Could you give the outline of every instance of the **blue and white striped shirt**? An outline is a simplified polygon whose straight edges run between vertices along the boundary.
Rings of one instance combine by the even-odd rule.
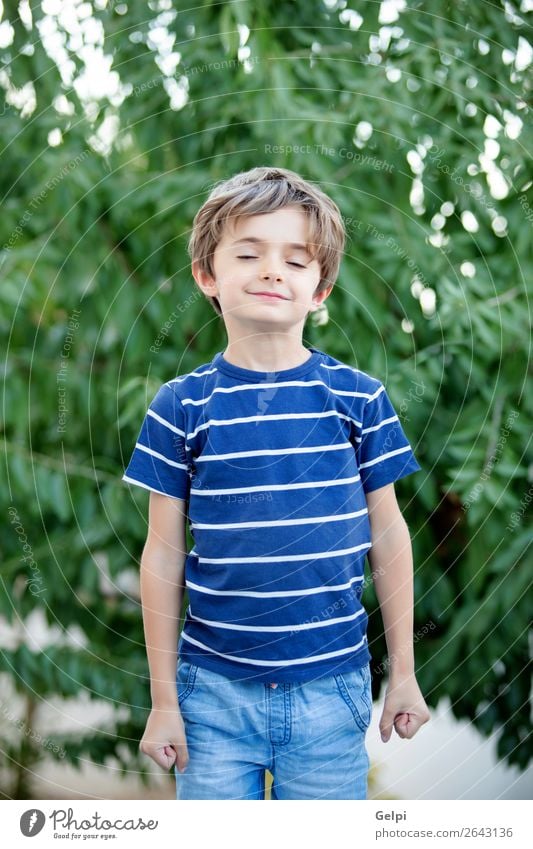
[[[368,616],[361,601],[365,559],[372,542],[365,494],[420,469],[382,382],[312,347],[309,358],[299,367],[268,373],[231,365],[220,351],[211,362],[163,384],[150,404],[123,480],[188,502],[188,520],[194,544],[185,561],[185,577],[189,603],[180,642],[180,658],[235,680],[291,682],[308,680],[360,667],[371,659],[366,634]]]

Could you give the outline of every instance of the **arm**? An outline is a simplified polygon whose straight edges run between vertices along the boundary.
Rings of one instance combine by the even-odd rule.
[[[390,737],[393,724],[400,737],[412,737],[421,725],[429,720],[430,715],[415,678],[413,638],[413,559],[409,530],[397,503],[393,483],[367,493],[367,501],[372,539],[372,545],[368,557],[384,626],[389,664],[389,677],[380,727],[382,739],[385,743]]]
[[[185,530],[186,512],[186,501],[150,492],[149,529],[141,560],[140,585],[145,641],[150,672],[152,704],[157,708],[177,708],[176,673],[176,645],[184,587],[184,564],[186,556]]]
[[[372,538],[372,546],[368,556],[377,598],[379,603],[383,621],[391,675],[397,673],[410,674],[414,673],[413,627],[413,561],[409,530],[398,505],[393,483],[366,494]]]
[[[187,554],[185,536],[186,504],[184,500],[169,497],[152,491],[150,495],[149,518],[149,529],[141,560],[140,585],[145,641],[150,673],[152,709],[140,747],[142,752],[150,756],[161,766],[169,769],[176,760],[181,769],[186,768],[187,754],[184,731],[177,698],[176,671],[177,656],[176,647],[180,613],[184,589],[184,562]]]

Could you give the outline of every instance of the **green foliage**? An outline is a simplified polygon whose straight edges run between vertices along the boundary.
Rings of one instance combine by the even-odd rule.
[[[1,538],[3,587],[0,616],[21,626],[37,607],[63,632],[76,625],[87,641],[35,650],[26,639],[3,652],[2,668],[29,702],[87,692],[116,706],[116,724],[80,739],[57,735],[69,761],[114,759],[125,768],[135,762],[148,706],[148,678],[138,595],[122,588],[121,578],[138,562],[146,534],[148,493],[127,488],[120,480],[149,401],[162,382],[204,363],[225,346],[224,325],[194,287],[186,250],[192,219],[214,181],[262,163],[288,167],[317,183],[334,198],[345,218],[349,240],[338,281],[328,302],[330,323],[306,326],[305,341],[384,380],[424,471],[396,485],[412,535],[415,564],[417,677],[429,706],[449,696],[455,716],[469,719],[482,734],[496,733],[499,757],[524,769],[531,759],[528,712],[530,669],[528,634],[527,508],[531,499],[531,393],[526,392],[532,270],[531,125],[526,104],[531,88],[530,72],[506,61],[528,30],[512,4],[451,2],[411,2],[388,29],[378,20],[379,3],[358,4],[364,22],[351,28],[344,3],[292,2],[154,3],[99,6],[93,15],[103,24],[105,49],[124,88],[122,96],[94,96],[89,107],[63,79],[36,28],[45,13],[33,2],[31,27],[18,18],[16,2],[3,4],[14,31],[14,43],[1,49],[0,108],[2,127],[0,250],[0,329],[7,352],[3,402],[4,428],[0,497],[7,526]],[[371,587],[366,594],[376,687],[386,650],[375,596]],[[167,28],[181,57],[174,71],[162,71],[151,35],[156,24]],[[489,152],[508,189],[496,198],[491,195],[484,125],[488,114],[502,125]],[[16,105],[13,92],[33,83],[37,106],[28,114]],[[107,148],[93,140],[114,119],[119,131]],[[76,79],[85,69],[80,49],[66,44]],[[462,213],[474,213],[478,231],[465,230]],[[371,136],[356,143],[360,122],[371,124]],[[72,115],[57,111],[58,94],[68,98]],[[436,310],[421,309],[428,292],[436,297]],[[59,128],[62,143],[51,147],[47,135]],[[512,128],[513,115],[523,122],[518,135]],[[453,205],[439,221],[443,202]]]

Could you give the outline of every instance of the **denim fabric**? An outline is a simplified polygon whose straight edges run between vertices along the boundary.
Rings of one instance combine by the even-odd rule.
[[[369,663],[358,669],[306,682],[270,684],[231,680],[219,674],[179,659],[177,670],[178,700],[185,727],[189,756],[188,766],[182,774],[174,767],[177,799],[264,799],[264,770],[269,769],[273,776],[272,799],[284,800],[329,799],[366,799],[369,761],[364,739],[372,716],[371,677]]]

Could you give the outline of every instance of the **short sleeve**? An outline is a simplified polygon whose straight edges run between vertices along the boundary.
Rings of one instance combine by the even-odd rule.
[[[158,390],[148,409],[128,465],[122,478],[123,481],[169,496],[185,500],[189,498],[190,480],[185,449],[186,441],[184,412],[180,400],[168,382]]]
[[[380,381],[377,390],[371,394],[365,404],[362,423],[361,438],[358,451],[359,469],[364,492],[369,492],[384,486],[421,469],[418,463],[383,384]]]

